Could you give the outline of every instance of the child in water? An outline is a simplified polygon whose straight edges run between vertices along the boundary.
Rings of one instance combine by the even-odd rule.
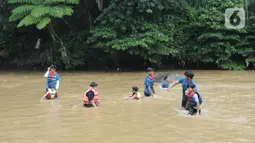
[[[187,86],[187,91],[186,89],[185,93],[188,98],[188,104],[187,102],[188,106],[187,104],[188,107],[187,107],[189,110],[189,114],[192,115],[197,115],[197,116],[201,114],[201,111],[200,106],[202,103],[202,99],[201,95],[197,92],[195,90],[195,84],[191,83],[190,82]]]
[[[143,99],[142,98],[142,95],[138,92],[139,88],[136,86],[132,86],[132,95],[125,98],[126,99],[139,100]]]
[[[45,95],[41,98],[41,100],[44,99],[48,100],[57,98],[57,93],[56,89],[52,86],[51,85],[49,89],[48,87],[48,90]]]
[[[170,77],[169,76],[165,76],[164,78],[164,82],[161,84],[161,88],[166,89],[170,88],[169,87]]]
[[[83,97],[83,103],[84,107],[93,107],[97,108],[100,104],[99,100],[98,85],[96,82],[92,82],[90,85],[90,86],[86,92],[85,93]]]
[[[154,73],[152,68],[147,68],[147,73],[148,73],[144,80],[144,84],[145,86],[144,91],[144,95],[147,97],[153,96],[155,93],[154,86],[153,88],[154,84]]]

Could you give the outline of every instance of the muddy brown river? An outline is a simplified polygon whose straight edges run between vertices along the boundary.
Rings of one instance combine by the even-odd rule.
[[[59,94],[61,99],[47,102],[40,102],[40,99],[43,95],[45,91],[45,80],[43,72],[6,72],[0,73],[0,143],[93,143],[255,143],[255,71],[244,71],[240,72],[230,71],[194,71],[196,83],[203,98],[202,113],[202,117],[188,117],[184,111],[180,109],[181,93],[181,86],[179,85],[174,88],[169,92],[161,90],[155,86],[157,98],[148,98],[142,101],[129,101],[123,100],[124,97],[131,94],[131,86],[136,85],[140,87],[140,92],[143,93],[143,80],[146,73],[142,72],[123,73],[83,72],[58,72],[61,76]],[[96,109],[87,109],[82,106],[81,101],[83,95],[91,81],[95,81],[99,83],[99,89],[102,106]],[[183,75],[183,71],[170,71],[170,72]]]

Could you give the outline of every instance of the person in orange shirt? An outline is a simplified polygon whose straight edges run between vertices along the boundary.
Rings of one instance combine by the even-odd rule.
[[[83,103],[84,107],[93,107],[97,108],[100,104],[99,99],[99,94],[97,90],[98,90],[98,84],[96,82],[92,82],[90,85],[90,86],[86,92],[85,93],[83,97]]]

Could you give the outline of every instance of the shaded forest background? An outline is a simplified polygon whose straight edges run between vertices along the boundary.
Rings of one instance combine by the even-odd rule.
[[[0,68],[5,69],[43,69],[53,63],[61,69],[109,70],[124,69],[143,69],[148,66],[160,68],[191,68],[235,70],[254,69],[255,65],[255,0],[229,0],[225,1],[219,0],[0,0]],[[224,26],[225,21],[224,16],[225,9],[234,7],[244,8],[246,11],[246,27],[240,30],[228,29]]]

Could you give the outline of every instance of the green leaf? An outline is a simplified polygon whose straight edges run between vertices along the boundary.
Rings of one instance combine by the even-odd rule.
[[[44,28],[51,22],[51,18],[47,17],[43,17],[45,18],[42,18],[36,26],[38,30],[39,29],[40,30]]]
[[[45,15],[49,14],[50,10],[49,11],[50,7],[45,7],[41,6],[39,7],[38,7],[32,10],[31,13],[32,16],[37,18],[40,17],[44,16]]]
[[[17,27],[19,28],[20,27],[25,26],[29,26],[35,24],[37,24],[39,22],[39,18],[36,18],[31,15],[27,15],[27,16],[23,18],[20,22]]]

